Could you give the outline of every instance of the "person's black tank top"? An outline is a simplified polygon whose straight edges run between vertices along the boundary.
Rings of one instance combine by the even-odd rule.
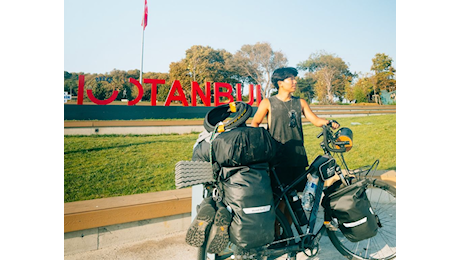
[[[304,140],[301,119],[301,105],[299,97],[293,97],[288,101],[284,102],[280,100],[275,96],[269,98],[270,104],[270,114],[271,120],[268,130],[274,139],[281,143],[281,148],[278,154],[279,156],[277,162],[279,166],[308,166],[308,162],[304,146]]]

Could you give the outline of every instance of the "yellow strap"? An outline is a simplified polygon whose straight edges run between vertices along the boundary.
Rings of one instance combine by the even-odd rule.
[[[222,125],[224,124],[218,126],[218,132],[220,133],[225,131],[224,127],[226,126]]]
[[[236,106],[235,102],[230,102],[229,105],[231,113],[232,112],[236,112]]]

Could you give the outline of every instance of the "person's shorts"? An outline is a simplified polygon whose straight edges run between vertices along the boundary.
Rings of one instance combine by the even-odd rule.
[[[305,166],[297,167],[281,166],[277,166],[279,167],[275,167],[275,171],[281,183],[285,184],[285,186],[286,186],[292,183],[297,177],[301,175],[306,171],[306,167]],[[305,179],[303,180],[295,186],[295,188],[298,192],[302,192],[305,187],[307,181],[307,177],[305,175]],[[270,174],[271,181],[271,185],[273,192],[277,193],[279,192],[279,188],[277,188],[277,183],[273,175],[274,174]]]

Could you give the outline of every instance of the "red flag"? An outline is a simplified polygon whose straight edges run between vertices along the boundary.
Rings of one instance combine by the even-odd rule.
[[[147,0],[145,0],[144,13],[143,19],[141,25],[142,26],[143,26],[144,31],[145,29],[145,28],[147,25],[148,15],[148,11]]]

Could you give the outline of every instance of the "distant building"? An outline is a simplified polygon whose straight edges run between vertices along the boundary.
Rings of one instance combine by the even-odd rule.
[[[396,104],[396,90],[394,91],[389,92],[386,90],[381,90],[380,95],[381,103],[384,105]]]

